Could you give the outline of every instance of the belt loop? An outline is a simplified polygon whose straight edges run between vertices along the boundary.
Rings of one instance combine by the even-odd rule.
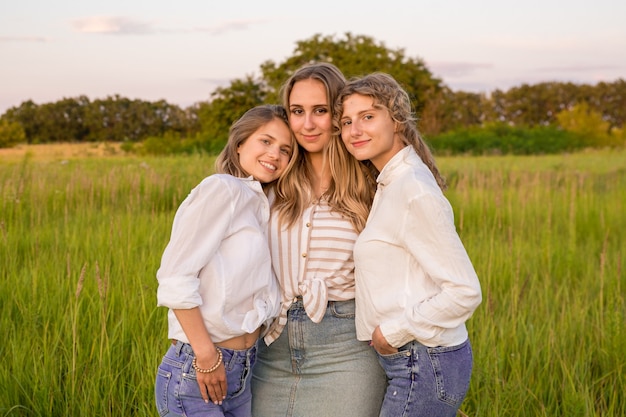
[[[179,340],[177,340],[175,346],[176,357],[180,356],[180,354],[184,346],[184,343]]]

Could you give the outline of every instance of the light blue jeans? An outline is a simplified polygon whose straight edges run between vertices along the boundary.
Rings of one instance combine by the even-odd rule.
[[[220,406],[210,402],[206,404],[201,396],[196,377],[196,372],[192,366],[194,355],[191,345],[178,341],[169,348],[158,368],[155,386],[155,397],[159,416],[164,417],[192,416],[215,417],[251,417],[251,398],[250,381],[251,369],[255,361],[256,353],[256,346],[246,350],[234,350],[222,348],[223,358],[227,379],[227,397]]]
[[[397,353],[386,355],[378,355],[380,363],[386,372],[389,383],[381,411],[380,417],[455,417],[469,387],[473,358],[470,342],[467,340],[460,345],[449,347],[427,347],[415,341],[401,347]]]
[[[313,323],[306,314],[301,301],[294,303],[288,312],[288,322],[281,336],[268,347],[262,339],[258,342],[257,361],[253,369],[252,388],[253,395],[252,406],[254,417],[378,417],[386,385],[385,375],[377,360],[376,353],[368,344],[357,340],[354,319],[355,300],[337,302],[329,302],[324,318],[319,324]]]

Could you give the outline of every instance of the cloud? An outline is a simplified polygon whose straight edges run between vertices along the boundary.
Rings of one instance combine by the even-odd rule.
[[[213,35],[217,35],[232,31],[241,30],[246,30],[254,24],[263,23],[267,20],[261,19],[254,19],[225,21],[212,26],[204,27],[197,27],[189,29],[185,28],[179,28],[169,29],[158,27],[153,23],[122,16],[94,16],[77,19],[72,21],[72,25],[75,30],[82,33],[95,33],[125,35],[165,33],[167,34],[188,33],[208,33]]]
[[[620,69],[622,68],[615,66],[599,65],[595,66],[591,65],[575,65],[571,66],[564,66],[542,67],[534,69],[535,72],[557,72],[561,73],[568,72],[575,72],[579,73],[584,72],[610,71],[622,70]]]
[[[478,70],[493,68],[493,64],[485,63],[459,62],[445,62],[433,62],[428,64],[428,66],[433,73],[438,76],[449,77],[463,77],[471,74]]]
[[[588,43],[588,39],[581,39],[571,36],[569,37],[555,36],[547,38],[542,36],[534,35],[527,35],[523,37],[518,37],[503,35],[486,38],[481,42],[486,46],[502,48],[508,50],[512,49],[517,50],[550,51],[575,50]]]
[[[0,42],[46,42],[49,40],[48,39],[44,37],[34,36],[0,36]]]
[[[150,23],[130,18],[117,16],[95,16],[77,19],[72,21],[72,25],[76,31],[83,33],[125,34],[147,34],[155,32],[155,27]]]

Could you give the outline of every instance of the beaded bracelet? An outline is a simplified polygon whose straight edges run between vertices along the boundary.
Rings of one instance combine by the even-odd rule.
[[[211,373],[218,369],[222,362],[223,357],[222,353],[220,349],[216,347],[216,348],[218,355],[218,359],[215,365],[212,367],[208,369],[203,369],[198,367],[196,362],[196,358],[194,357],[192,364],[192,366],[196,372],[201,373]]]

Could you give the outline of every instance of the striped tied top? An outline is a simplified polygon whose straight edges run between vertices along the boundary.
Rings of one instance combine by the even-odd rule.
[[[305,209],[303,215],[298,222],[288,229],[280,226],[276,213],[272,214],[269,225],[269,242],[273,266],[281,288],[282,298],[282,306],[279,316],[275,319],[265,335],[265,341],[269,345],[280,336],[287,322],[287,311],[296,298],[301,296],[306,313],[313,322],[320,323],[325,313],[328,301],[343,301],[355,298],[353,249],[358,234],[351,225],[350,221],[331,211],[330,206],[322,200]]]

